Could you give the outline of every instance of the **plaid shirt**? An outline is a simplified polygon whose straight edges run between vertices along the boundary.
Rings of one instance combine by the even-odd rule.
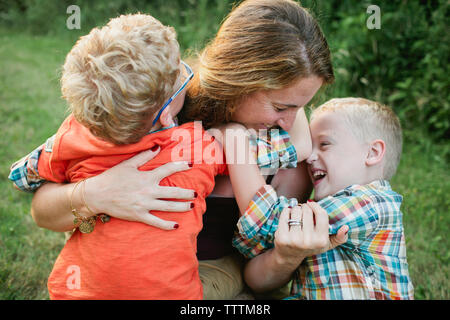
[[[256,135],[251,135],[249,141],[257,162],[262,174],[268,175],[271,174],[275,174],[281,168],[292,168],[297,166],[297,153],[294,147],[290,141],[290,137],[288,133],[282,129],[271,129],[269,133],[267,130],[260,130],[257,137]]]
[[[402,215],[400,208],[402,197],[393,191],[387,181],[378,180],[364,186],[353,185],[318,202],[329,214],[330,234],[335,234],[342,225],[349,225],[348,241],[344,244],[321,254],[306,258],[293,275],[291,294],[287,299],[413,299],[413,287],[409,276],[402,222]],[[289,205],[289,201],[284,197],[278,197],[273,188],[267,185],[260,189],[251,202],[245,214],[240,219],[238,223],[239,232],[233,240],[233,245],[246,257],[251,258],[274,247],[274,235],[277,228],[279,215],[283,209]]]
[[[262,171],[266,170],[266,174],[275,174],[279,168],[292,168],[297,166],[297,153],[290,140],[288,132],[281,130],[271,129],[269,137],[263,129],[259,136],[251,135],[250,142],[252,149],[256,154],[258,165]],[[38,171],[38,161],[41,153],[45,148],[45,152],[51,152],[53,144],[54,135],[46,141],[46,143],[40,146],[24,157],[11,165],[9,178],[17,189],[28,192],[33,192],[37,190],[45,180],[40,177]]]
[[[44,149],[47,152],[51,152],[55,135],[47,139],[45,144],[41,145],[34,150],[29,154],[25,156],[11,165],[10,169],[10,173],[8,178],[13,182],[14,187],[22,191],[29,192],[34,192],[46,181],[40,177],[38,171],[38,161],[41,154]]]

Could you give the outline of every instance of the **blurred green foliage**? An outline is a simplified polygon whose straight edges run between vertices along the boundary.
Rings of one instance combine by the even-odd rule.
[[[317,102],[334,97],[361,96],[387,103],[392,106],[400,117],[405,131],[404,153],[397,173],[392,182],[394,189],[404,196],[403,212],[411,275],[414,283],[416,299],[450,299],[448,238],[449,186],[448,168],[449,144],[449,47],[448,30],[449,4],[448,0],[412,1],[397,1],[305,0],[301,3],[312,12],[322,26],[331,48],[337,81],[326,90]],[[0,299],[48,299],[46,280],[56,257],[64,242],[63,234],[37,228],[29,213],[31,197],[13,189],[7,178],[10,164],[31,150],[55,132],[64,116],[65,102],[60,98],[59,69],[65,56],[80,35],[88,33],[93,26],[103,25],[111,18],[123,13],[143,12],[151,14],[166,24],[175,27],[183,51],[201,49],[216,33],[220,23],[232,8],[234,0],[112,0],[108,1],[72,0],[0,0],[0,126],[3,138],[0,142],[0,186]],[[81,30],[69,30],[66,26],[67,6],[77,4],[81,10]],[[365,24],[370,15],[366,11],[369,4],[378,4],[381,10],[381,29],[369,30]]]
[[[381,10],[381,29],[367,29],[366,22],[371,15],[365,12],[368,6],[377,1],[332,1],[303,1],[303,5],[311,9],[319,21],[329,42],[333,56],[336,78],[336,82],[331,96],[360,96],[382,102],[392,106],[401,119],[406,132],[405,137],[414,140],[426,133],[436,140],[446,140],[450,134],[450,92],[449,69],[450,38],[448,30],[450,1],[384,1],[378,4]]]
[[[450,136],[450,91],[448,66],[450,47],[448,27],[450,2],[446,0],[383,1],[323,0],[303,0],[302,5],[310,10],[319,21],[329,42],[332,51],[337,82],[326,91],[326,97],[359,96],[383,102],[393,107],[401,119],[409,140],[421,139],[424,134],[442,142]],[[0,25],[27,31],[33,34],[69,35],[75,38],[88,32],[92,27],[106,23],[108,19],[123,13],[143,12],[152,14],[164,23],[175,27],[182,49],[201,49],[216,32],[220,23],[236,2],[232,0],[114,0],[107,1],[72,0],[0,0]],[[77,4],[81,10],[81,30],[67,30],[66,21],[69,16],[66,12],[68,5]],[[381,10],[381,28],[371,30],[365,25],[371,13],[366,12],[370,4],[378,5]]]

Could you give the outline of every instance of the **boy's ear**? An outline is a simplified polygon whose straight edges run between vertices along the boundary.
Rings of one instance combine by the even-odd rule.
[[[384,157],[385,151],[385,143],[382,139],[378,139],[373,141],[369,144],[369,148],[366,160],[366,165],[369,166],[375,165],[381,163]]]
[[[166,127],[170,126],[174,124],[174,120],[171,114],[171,108],[170,103],[163,111],[161,114],[160,118],[160,122],[162,126],[162,127]]]

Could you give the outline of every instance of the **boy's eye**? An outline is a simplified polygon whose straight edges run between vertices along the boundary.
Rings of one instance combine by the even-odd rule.
[[[325,147],[329,145],[331,143],[326,142],[322,142],[318,145],[320,145],[320,147]]]

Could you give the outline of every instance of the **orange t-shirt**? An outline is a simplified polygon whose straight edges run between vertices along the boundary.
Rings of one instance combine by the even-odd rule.
[[[48,280],[50,299],[202,299],[202,287],[198,273],[198,262],[196,256],[197,236],[202,228],[202,215],[206,210],[205,199],[213,190],[215,176],[226,171],[225,162],[211,160],[222,147],[193,122],[147,135],[135,144],[117,146],[99,139],[92,135],[89,130],[80,124],[70,115],[61,126],[56,135],[51,152],[42,151],[38,164],[39,175],[47,180],[58,182],[75,182],[81,179],[97,175],[109,168],[143,151],[159,144],[161,151],[155,158],[139,168],[141,170],[151,170],[174,160],[173,153],[193,163],[193,168],[187,171],[176,173],[160,181],[160,186],[174,186],[195,190],[198,195],[195,201],[195,206],[190,212],[178,213],[151,211],[155,215],[167,220],[178,221],[179,229],[166,231],[140,223],[113,218],[104,224],[98,220],[92,233],[82,234],[77,230],[67,242],[58,257]]]

